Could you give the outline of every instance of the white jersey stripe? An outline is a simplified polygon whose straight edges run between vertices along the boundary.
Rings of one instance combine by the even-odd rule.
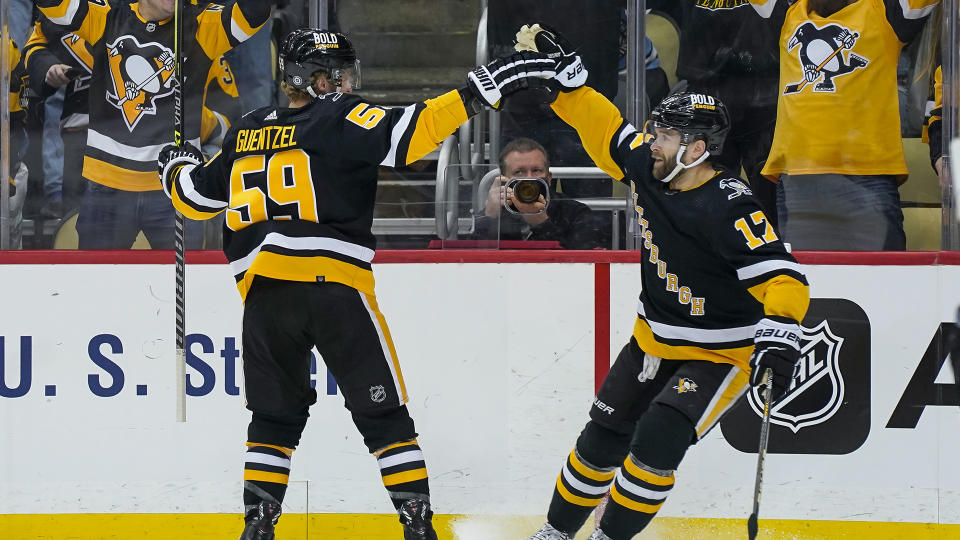
[[[398,166],[397,161],[397,150],[401,140],[411,121],[415,108],[415,104],[405,107],[401,118],[394,127],[391,136],[391,145],[389,151],[386,156],[380,164],[384,166],[394,167]]]
[[[801,267],[798,263],[784,260],[767,260],[740,268],[737,271],[738,279],[743,280],[749,279],[775,270],[790,270],[798,273],[803,274]]]
[[[161,150],[170,143],[165,143],[141,147],[136,147],[123,144],[93,129],[89,129],[87,137],[87,145],[102,151],[108,154],[130,160],[145,162],[151,162],[156,161],[159,157]],[[196,138],[187,142],[199,148],[200,144],[200,139]]]
[[[67,10],[63,16],[49,19],[54,24],[67,26],[71,24],[80,6],[81,2],[87,0],[68,0],[69,4]]]
[[[380,470],[401,464],[419,461],[424,461],[424,457],[421,450],[411,450],[383,458],[377,459]]]
[[[639,301],[637,311],[639,316],[643,317],[655,335],[663,338],[684,340],[699,343],[722,343],[748,340],[752,340],[754,336],[755,325],[717,329],[705,329],[685,327],[656,322],[647,318],[642,302]]]
[[[619,147],[624,141],[628,137],[632,134],[637,132],[636,128],[631,124],[627,123],[621,131],[621,132],[618,138],[617,145],[615,146]]]
[[[740,369],[730,364],[728,373],[714,394],[697,423],[696,430],[698,434],[706,432],[703,428],[705,423],[710,416],[717,404],[724,394],[740,370]],[[713,419],[716,421],[719,417],[719,415]]]
[[[900,0],[900,5],[902,9],[904,17],[907,19],[919,19],[929,15],[931,11],[937,7],[938,2],[932,2],[928,5],[920,8],[911,8],[911,0]]]
[[[370,307],[365,293],[357,291],[360,296],[364,306],[366,307],[378,336],[385,360],[389,369],[394,383],[399,405],[403,405],[404,393],[398,374],[395,368],[397,362],[391,353],[389,346],[387,345],[385,333],[380,324],[375,312]]]
[[[581,492],[590,495],[602,496],[608,491],[609,487],[613,480],[612,479],[604,485],[598,486],[589,485],[579,480],[570,472],[568,463],[562,469],[562,473],[564,478],[572,487]]]
[[[187,165],[182,168],[178,178],[181,194],[190,202],[202,207],[197,209],[203,211],[209,211],[216,212],[229,206],[227,202],[208,198],[200,194],[196,189],[192,179],[191,172],[195,169],[196,165]]]
[[[257,463],[290,469],[291,461],[289,458],[284,458],[272,455],[248,451],[245,458],[245,463]]]
[[[235,275],[244,272],[250,267],[264,245],[271,245],[296,250],[323,250],[336,252],[368,263],[372,261],[375,251],[369,248],[348,242],[325,237],[293,237],[274,232],[267,234],[262,242],[247,255],[231,263],[231,268]]]
[[[668,489],[661,491],[654,491],[635,484],[629,481],[623,474],[622,469],[618,469],[616,476],[617,486],[622,489],[634,495],[648,499],[661,501],[665,499],[673,488],[672,484]]]

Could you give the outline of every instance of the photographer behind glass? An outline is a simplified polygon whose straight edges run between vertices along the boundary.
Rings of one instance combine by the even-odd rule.
[[[476,238],[483,239],[498,238],[504,240],[523,240],[556,241],[565,249],[590,249],[601,247],[599,235],[592,224],[590,209],[586,205],[554,191],[549,170],[549,159],[543,146],[530,138],[517,138],[506,145],[501,152],[499,158],[500,175],[493,182],[487,196],[483,214],[476,222]]]

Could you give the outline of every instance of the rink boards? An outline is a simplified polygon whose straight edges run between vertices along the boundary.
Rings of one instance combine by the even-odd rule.
[[[82,255],[0,255],[6,293],[1,328],[3,362],[0,395],[3,445],[0,529],[6,538],[162,538],[173,523],[179,538],[230,538],[239,534],[240,479],[248,414],[242,404],[239,352],[241,306],[230,271],[217,253],[193,256],[187,272],[188,423],[175,423],[174,276],[169,254],[115,254],[107,265]],[[583,253],[467,253],[381,252],[375,270],[379,303],[393,334],[431,476],[432,498],[447,539],[523,538],[542,521],[559,468],[587,418],[596,378],[630,335],[639,285],[637,254]],[[960,397],[944,350],[941,326],[953,320],[960,297],[960,260],[954,254],[897,254],[836,257],[799,253],[811,284],[812,305],[806,328],[804,368],[792,400],[775,415],[761,508],[761,527],[775,538],[947,538],[960,536]],[[399,533],[373,459],[367,453],[320,361],[314,374],[319,399],[295,456],[280,538],[395,538]],[[677,485],[646,538],[741,538],[752,501],[757,415],[746,402],[689,452],[677,475]]]

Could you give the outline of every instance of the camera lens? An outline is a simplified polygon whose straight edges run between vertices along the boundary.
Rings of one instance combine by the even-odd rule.
[[[518,180],[513,187],[513,192],[516,199],[523,203],[530,204],[537,202],[541,193],[541,187],[540,183],[534,180]]]

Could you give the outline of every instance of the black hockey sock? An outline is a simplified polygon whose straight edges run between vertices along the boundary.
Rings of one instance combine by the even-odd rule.
[[[244,490],[243,497],[245,506],[248,510],[262,501],[282,503],[288,483],[291,463],[290,459],[295,449],[279,446],[248,442],[244,470]]]
[[[632,454],[627,456],[610,490],[611,496],[601,519],[600,527],[607,536],[614,540],[628,540],[632,538],[648,525],[662,505],[675,484],[673,471],[658,470],[640,463]]]
[[[615,474],[615,468],[599,468],[584,461],[574,449],[570,454],[558,478],[548,512],[548,522],[555,528],[572,536],[578,531],[605,495]]]
[[[373,453],[377,459],[382,479],[394,505],[398,509],[405,500],[414,499],[422,499],[429,502],[429,488],[428,475],[423,455],[416,439],[394,444]]]

